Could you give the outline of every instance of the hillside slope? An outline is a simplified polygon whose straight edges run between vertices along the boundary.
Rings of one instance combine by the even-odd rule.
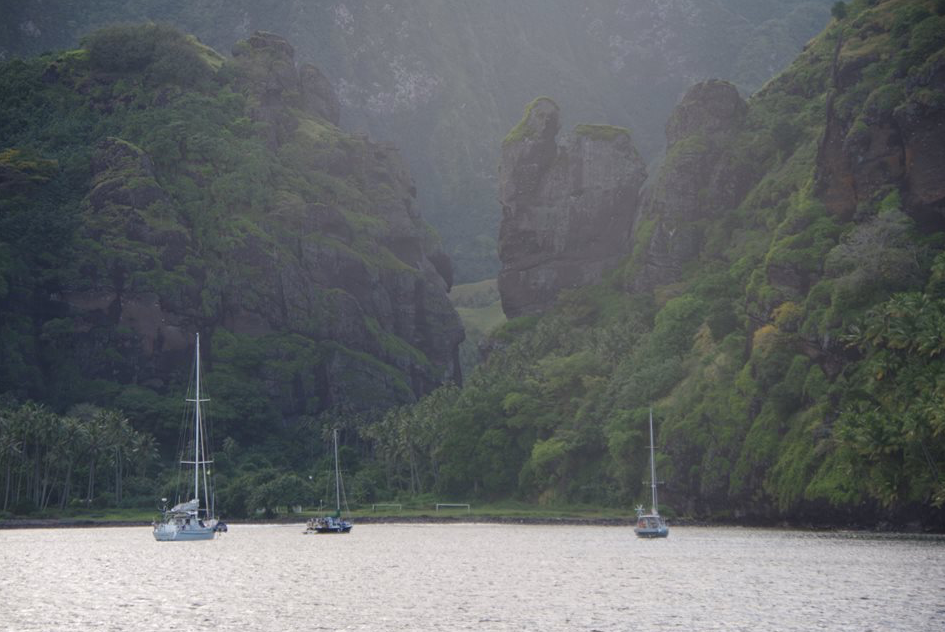
[[[237,44],[230,59],[165,26],[110,27],[87,37],[79,50],[0,64],[0,322],[0,392],[44,402],[60,410],[81,401],[119,408],[172,447],[180,385],[186,381],[195,331],[204,334],[208,376],[222,437],[254,442],[329,409],[368,410],[409,402],[446,381],[460,381],[458,350],[464,331],[447,295],[453,273],[433,231],[420,217],[412,180],[396,149],[338,129],[339,103],[329,82],[315,65],[295,65],[293,48],[280,37],[260,32]]]
[[[439,392],[422,410],[436,413],[441,434],[431,448],[428,484],[457,493],[519,496],[545,501],[635,503],[645,499],[647,418],[652,405],[657,421],[661,497],[668,513],[743,519],[942,525],[945,498],[945,299],[945,188],[945,7],[939,1],[863,0],[842,7],[846,13],[810,44],[792,66],[744,103],[726,82],[698,83],[682,100],[667,125],[667,158],[634,211],[623,262],[597,285],[580,288],[557,287],[554,307],[509,321],[494,337],[488,362],[470,376],[464,389]],[[512,132],[521,153],[541,138]],[[510,191],[533,182],[509,183]]]

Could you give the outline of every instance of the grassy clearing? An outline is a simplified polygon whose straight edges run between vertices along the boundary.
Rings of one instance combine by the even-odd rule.
[[[629,520],[635,515],[631,508],[613,508],[590,505],[538,505],[514,501],[503,501],[492,503],[470,503],[469,511],[464,507],[446,507],[436,510],[436,500],[425,497],[417,500],[401,502],[399,507],[379,507],[375,509],[370,505],[353,508],[349,515],[356,521],[360,518],[379,520],[386,518],[398,519],[449,518],[456,519],[469,518],[473,520],[506,520],[510,519],[537,520]],[[42,521],[61,521],[63,527],[77,522],[108,523],[149,523],[160,515],[157,510],[139,509],[106,509],[102,510],[75,510],[61,513],[51,512],[38,513],[27,516],[2,516],[2,522],[6,522],[8,526],[20,522],[25,525]],[[324,515],[331,510],[308,507],[299,513],[281,511],[271,516],[257,515],[247,521],[303,521],[312,517]],[[242,522],[248,519],[232,519],[233,522]],[[228,522],[232,521],[228,516],[222,516]]]
[[[493,503],[470,503],[469,511],[464,507],[452,507],[436,510],[436,501],[413,502],[407,501],[399,508],[384,507],[373,510],[371,506],[360,507],[352,510],[351,514],[353,518],[361,517],[380,518],[386,517],[407,518],[440,517],[461,518],[466,516],[479,519],[500,518],[548,519],[607,519],[628,518],[635,515],[631,508],[611,508],[589,505],[538,505],[512,501],[504,501]],[[304,511],[301,515],[306,517],[323,513],[316,511]]]
[[[61,521],[65,523],[90,521],[106,523],[113,522],[150,522],[160,515],[159,509],[123,508],[109,508],[107,509],[71,509],[63,511],[49,510],[42,512],[34,512],[27,515],[16,515],[0,512],[0,522],[25,522],[48,521]]]
[[[449,293],[449,297],[454,306],[458,307],[477,308],[486,307],[494,303],[499,300],[499,294],[497,286],[497,279],[486,279],[478,282],[456,285],[452,287]]]
[[[486,334],[505,322],[506,318],[502,309],[500,300],[486,307],[478,308],[457,308],[457,311],[467,332],[472,331],[480,332]]]

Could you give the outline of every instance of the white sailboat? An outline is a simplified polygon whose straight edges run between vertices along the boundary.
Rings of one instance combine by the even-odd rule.
[[[341,512],[342,486],[338,454],[338,432],[335,428],[333,431],[336,501],[336,512],[332,515],[326,516],[319,518],[311,519],[307,522],[305,534],[336,534],[349,533],[354,524],[341,517]]]
[[[213,538],[215,533],[226,531],[226,525],[216,520],[214,513],[211,473],[207,467],[212,463],[208,442],[208,438],[201,412],[201,404],[209,400],[201,399],[200,368],[200,342],[198,333],[196,337],[195,366],[195,385],[194,398],[185,400],[194,403],[193,432],[186,441],[183,441],[180,461],[181,467],[180,473],[190,475],[192,466],[193,484],[187,482],[186,489],[188,500],[182,500],[182,491],[178,492],[179,496],[175,505],[169,509],[164,505],[161,520],[153,522],[153,534],[157,541],[179,541],[208,540]]]
[[[664,519],[658,514],[657,491],[657,483],[655,471],[655,447],[654,442],[652,408],[650,408],[649,415],[650,449],[651,480],[652,500],[651,513],[644,514],[642,505],[637,507],[637,524],[634,530],[638,537],[647,538],[659,538],[668,536],[669,530]]]

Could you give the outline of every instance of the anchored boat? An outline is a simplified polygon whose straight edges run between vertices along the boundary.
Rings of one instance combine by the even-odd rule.
[[[194,397],[185,400],[194,405],[194,414],[190,420],[185,419],[181,445],[180,470],[179,477],[188,476],[186,481],[178,480],[178,501],[171,509],[167,508],[165,498],[161,520],[153,522],[153,535],[157,541],[187,541],[212,539],[216,533],[227,531],[226,525],[216,520],[214,512],[211,471],[207,467],[212,463],[208,441],[208,437],[201,411],[201,404],[209,400],[201,399],[200,368],[200,342],[198,333],[196,337]],[[186,488],[186,496],[181,492]],[[190,497],[185,502],[180,499]],[[189,480],[192,473],[192,486]]]
[[[669,530],[664,519],[658,514],[657,491],[657,483],[655,471],[655,451],[653,431],[652,407],[649,412],[650,452],[651,476],[652,501],[651,513],[645,514],[642,505],[637,507],[637,524],[634,530],[637,536],[643,538],[660,538],[668,536]]]
[[[334,534],[349,533],[353,527],[352,523],[341,517],[341,510],[343,487],[341,480],[338,452],[338,431],[334,428],[333,433],[336,494],[336,510],[334,515],[326,516],[308,520],[304,534]]]

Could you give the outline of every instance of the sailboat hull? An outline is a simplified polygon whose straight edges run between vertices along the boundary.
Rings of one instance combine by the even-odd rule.
[[[654,514],[655,515],[648,515],[640,516],[637,525],[634,529],[635,534],[639,537],[644,538],[664,538],[668,536],[669,531],[668,527],[662,517]]]
[[[650,408],[649,415],[650,457],[652,501],[652,509],[651,514],[643,514],[642,506],[638,507],[638,521],[634,531],[637,536],[643,538],[664,538],[668,536],[668,528],[664,520],[658,513],[656,469],[655,464],[655,445],[654,441],[652,408]]]
[[[636,535],[641,538],[664,538],[668,537],[668,528],[664,527],[663,528],[653,529],[635,529]]]
[[[334,428],[333,433],[335,474],[336,512],[333,516],[327,516],[309,520],[306,526],[305,534],[348,534],[354,525],[341,517],[342,495],[341,475],[338,454],[338,430]]]
[[[352,527],[350,524],[345,526],[337,527],[328,527],[316,528],[314,529],[315,533],[320,534],[346,534],[350,532]]]
[[[153,532],[155,540],[160,541],[190,541],[209,540],[213,539],[215,532],[214,528],[208,527],[182,528],[176,525],[171,525],[164,523],[155,525]]]
[[[329,516],[324,518],[313,519],[308,522],[304,533],[309,534],[346,534],[350,532],[352,528],[352,523]]]

